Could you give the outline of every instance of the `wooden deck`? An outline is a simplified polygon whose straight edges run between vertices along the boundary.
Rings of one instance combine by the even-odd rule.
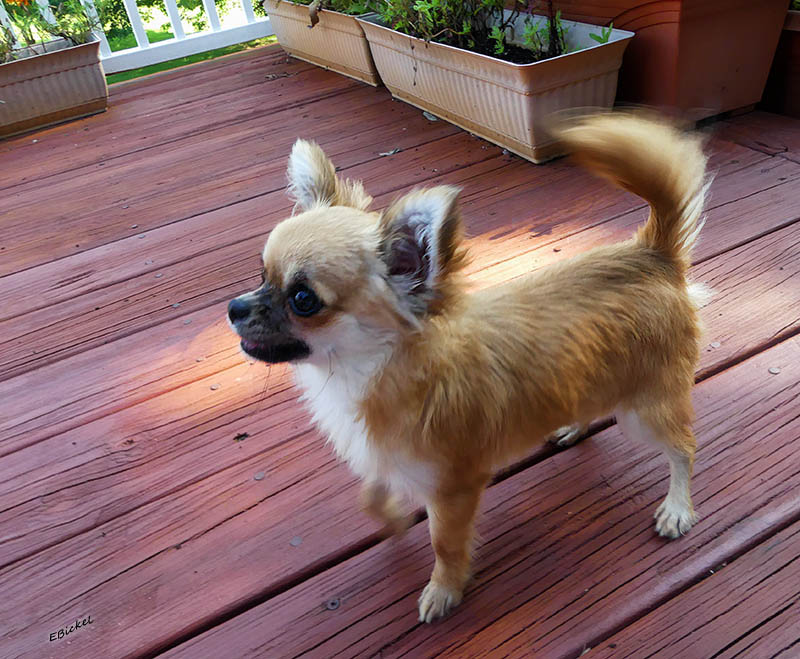
[[[471,272],[481,287],[628,235],[646,215],[642,201],[605,185],[564,160],[536,167],[371,88],[265,49],[112,87],[108,113],[0,143],[0,566],[0,656],[102,658],[160,655],[185,658],[248,657],[486,656],[597,657],[800,657],[800,143],[800,122],[758,112],[709,126],[715,180],[693,275],[717,291],[704,313],[707,329],[695,395],[699,449],[694,490],[701,523],[674,543],[655,536],[651,514],[667,487],[667,468],[653,449],[623,441],[615,425],[600,424],[591,439],[563,452],[545,446],[500,476],[483,499],[475,579],[453,617],[429,626],[417,624],[415,602],[433,564],[426,525],[418,522],[404,538],[384,541],[356,503],[357,483],[322,442],[298,404],[287,368],[246,364],[224,319],[226,301],[258,282],[256,256],[270,228],[291,210],[284,193],[286,156],[296,136],[316,138],[349,178],[363,178],[379,206],[415,184],[451,183],[464,186],[464,213],[475,257]],[[57,631],[90,617],[90,621],[60,639]]]

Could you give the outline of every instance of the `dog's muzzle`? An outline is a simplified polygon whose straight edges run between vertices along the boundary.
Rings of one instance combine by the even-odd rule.
[[[227,314],[231,324],[241,339],[241,348],[249,356],[268,363],[278,363],[294,361],[308,357],[311,351],[306,343],[293,335],[287,330],[288,320],[282,305],[272,305],[272,292],[265,286],[257,290],[235,298],[229,302]]]

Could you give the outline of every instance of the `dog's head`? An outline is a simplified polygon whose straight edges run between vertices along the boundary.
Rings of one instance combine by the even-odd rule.
[[[379,343],[394,342],[405,333],[418,331],[430,317],[442,313],[458,298],[457,271],[463,265],[465,253],[460,247],[461,226],[457,204],[458,188],[445,186],[413,191],[396,201],[381,214],[367,211],[372,200],[360,183],[340,180],[332,163],[315,143],[298,140],[293,147],[288,166],[289,188],[301,212],[280,223],[270,235],[263,253],[262,286],[229,302],[228,318],[241,339],[241,346],[248,355],[266,362],[314,360],[327,365],[332,355],[343,357],[369,353]]]

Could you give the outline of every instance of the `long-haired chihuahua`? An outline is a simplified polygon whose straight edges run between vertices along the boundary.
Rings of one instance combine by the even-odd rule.
[[[436,566],[419,600],[419,618],[427,623],[458,605],[470,573],[474,521],[481,494],[496,470],[523,456],[534,444],[555,434],[562,446],[571,443],[591,420],[612,412],[626,435],[656,444],[667,456],[671,472],[668,494],[655,513],[657,533],[673,539],[688,531],[696,519],[689,491],[695,448],[691,391],[699,350],[698,310],[705,290],[687,280],[691,249],[697,237],[708,180],[701,139],[663,122],[633,114],[609,113],[574,119],[553,130],[578,163],[649,202],[650,217],[630,240],[591,251],[489,289],[468,294],[462,273],[466,258],[455,186],[413,190],[379,213],[368,210],[372,200],[360,183],[339,179],[331,162],[315,143],[297,140],[288,164],[289,187],[299,211],[272,230],[263,252],[263,285],[229,302],[228,315],[246,354],[264,362],[290,362],[312,416],[338,453],[363,481],[362,505],[392,530],[401,531],[406,523],[397,499],[405,495],[426,506]]]

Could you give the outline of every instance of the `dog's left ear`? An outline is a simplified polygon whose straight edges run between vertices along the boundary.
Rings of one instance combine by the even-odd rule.
[[[337,177],[334,165],[321,148],[315,142],[298,139],[293,146],[288,165],[287,174],[289,182],[289,193],[303,211],[319,205],[328,206],[335,205],[348,206],[366,210],[373,199],[364,190],[360,182],[344,181]]]
[[[381,229],[383,237],[382,256],[386,264],[390,281],[398,293],[408,297],[415,312],[426,311],[428,302],[436,296],[450,272],[462,262],[458,248],[462,233],[460,216],[457,201],[460,190],[452,186],[440,186],[429,189],[414,191],[394,202],[381,216]]]

